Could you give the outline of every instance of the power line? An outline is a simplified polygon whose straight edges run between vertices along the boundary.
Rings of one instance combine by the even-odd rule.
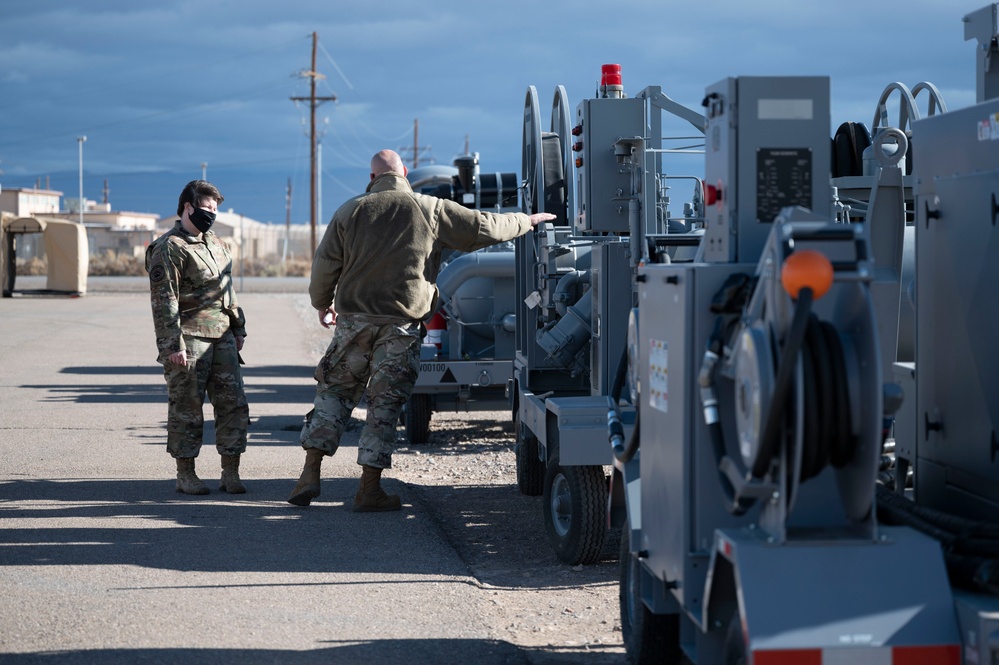
[[[344,82],[352,92],[354,88],[346,76],[338,65],[333,59],[322,44],[320,42],[319,47],[335,69],[340,75]]]

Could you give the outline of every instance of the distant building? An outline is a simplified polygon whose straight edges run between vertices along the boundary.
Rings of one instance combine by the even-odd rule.
[[[112,211],[110,204],[85,200],[82,217],[88,240],[90,256],[101,255],[109,251],[115,254],[141,256],[145,247],[155,238],[157,215],[147,213]],[[18,217],[40,216],[77,221],[81,218],[78,199],[65,199],[66,207],[60,207],[60,201],[63,193],[55,190],[26,188],[5,188],[0,193],[0,211],[6,211]],[[44,242],[28,233],[17,244],[16,255],[18,259],[41,258],[45,256]]]
[[[102,255],[108,252],[120,255],[127,255],[141,257],[149,243],[156,238],[156,224],[158,215],[151,213],[112,211],[109,205],[104,204],[105,209],[100,209],[89,202],[83,213],[83,222],[87,232],[91,255]],[[79,213],[62,212],[58,216],[66,219],[75,220],[79,218]]]
[[[240,258],[256,260],[269,260],[294,259],[311,261],[310,244],[310,230],[308,225],[296,224],[291,225],[264,223],[230,210],[218,212],[212,231],[228,243],[234,260],[238,264]],[[175,214],[158,219],[157,225],[157,236],[171,229],[179,218]]]
[[[109,252],[119,255],[142,256],[145,247],[156,237],[156,227],[157,215],[150,213],[112,211],[109,204],[97,204],[92,201],[87,201],[82,216],[88,239],[90,256],[99,256]],[[49,216],[77,222],[81,216],[79,211],[62,210]]]
[[[297,224],[290,225],[263,223],[230,210],[218,212],[214,232],[228,243],[237,264],[242,258],[261,261],[304,260],[311,262],[309,225]],[[172,227],[177,219],[177,215],[161,216],[151,213],[113,211],[109,202],[98,203],[84,198],[82,217],[87,236],[90,256],[101,256],[108,252],[141,258],[149,244]],[[0,209],[18,217],[39,216],[77,221],[81,218],[79,198],[62,199],[63,193],[55,190],[24,188],[0,189]],[[19,238],[16,249],[17,259],[45,258],[44,243],[32,233]],[[317,230],[321,238],[324,227]]]
[[[28,188],[3,188],[0,192],[0,211],[6,211],[18,217],[26,217],[34,215],[48,215],[60,211],[60,199],[63,193],[55,190]]]
[[[63,193],[55,190],[34,188],[3,188],[0,192],[0,211],[8,213],[16,217],[49,216],[57,216],[60,209],[60,199]],[[45,249],[41,234],[28,233],[19,237],[15,246],[15,256],[19,259],[26,259],[45,256]]]

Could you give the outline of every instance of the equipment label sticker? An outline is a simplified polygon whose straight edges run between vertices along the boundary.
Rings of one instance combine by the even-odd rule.
[[[649,405],[653,408],[668,413],[668,342],[650,338],[649,369]]]
[[[978,140],[982,141],[999,140],[999,112],[991,115],[986,119],[978,122]]]
[[[446,363],[422,362],[420,365],[420,372],[418,380],[418,385],[449,384],[456,384],[457,380],[451,369]]]

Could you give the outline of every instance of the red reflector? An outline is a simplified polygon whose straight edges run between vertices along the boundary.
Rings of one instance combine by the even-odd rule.
[[[960,650],[959,645],[935,645],[931,646],[898,646],[892,648],[892,665],[960,665]]]
[[[797,650],[754,651],[752,662],[755,665],[822,665],[822,652],[818,649],[801,649]]]
[[[891,647],[891,665],[961,665],[959,645],[932,645],[930,646],[899,646]],[[824,665],[823,651],[836,653],[837,657],[833,659],[836,663],[853,661],[840,659],[853,650],[860,656],[866,649],[857,649],[843,648],[839,649],[760,650],[753,653],[753,665]],[[863,662],[863,656],[856,662]]]

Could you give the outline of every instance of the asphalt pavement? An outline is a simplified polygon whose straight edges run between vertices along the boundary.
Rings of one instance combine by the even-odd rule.
[[[313,319],[299,279],[257,288],[245,283],[239,299],[248,313],[248,337],[242,354],[251,416],[250,445],[240,468],[249,493],[233,496],[218,492],[219,459],[209,424],[197,469],[213,491],[207,496],[186,496],[174,490],[175,464],[165,450],[166,391],[161,369],[155,362],[155,345],[145,281],[114,278],[133,287],[93,291],[81,298],[16,296],[0,300],[0,601],[0,663],[522,663],[531,659],[509,643],[493,640],[479,608],[489,600],[435,524],[405,492],[402,512],[358,515],[349,510],[360,471],[355,462],[357,431],[348,433],[338,454],[324,463],[322,496],[305,510],[285,502],[305,459],[297,440],[303,415],[312,407],[314,355],[307,345],[304,326]],[[18,278],[17,288],[33,288],[32,281]]]

